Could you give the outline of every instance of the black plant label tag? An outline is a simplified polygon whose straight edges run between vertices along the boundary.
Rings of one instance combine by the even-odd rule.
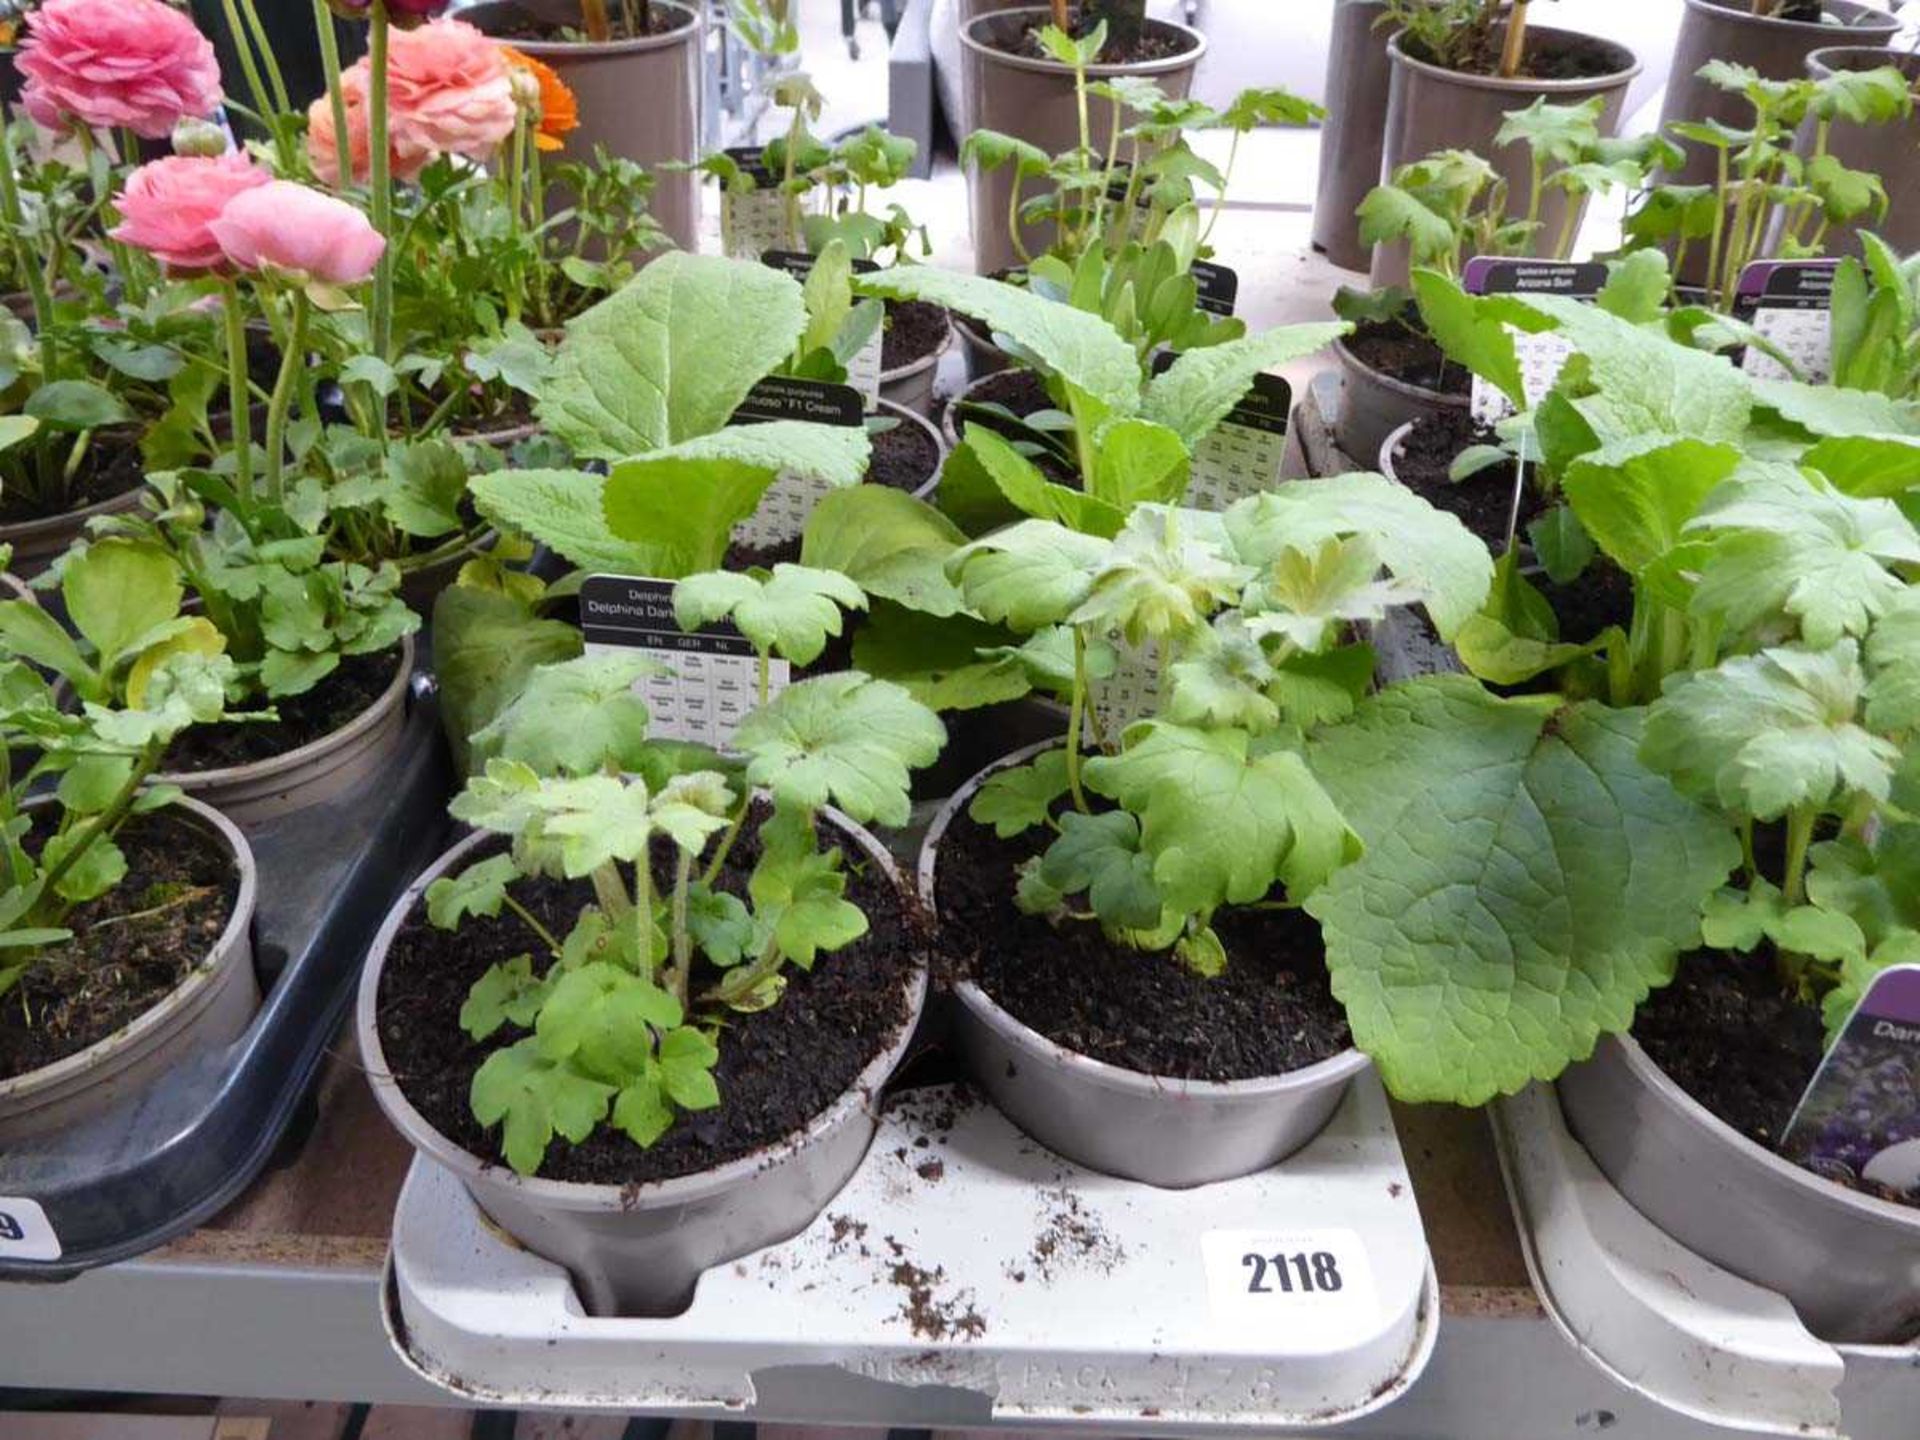
[[[1191,267],[1191,273],[1197,284],[1199,307],[1210,314],[1223,318],[1232,317],[1235,313],[1240,286],[1239,274],[1230,267],[1210,261],[1195,260]]]
[[[859,393],[849,385],[817,380],[778,376],[768,376],[757,382],[734,413],[731,424],[739,425],[787,420],[849,427],[864,425],[864,408]]]
[[[1920,1199],[1920,965],[1902,965],[1881,972],[1863,995],[1803,1096],[1781,1141],[1781,1151],[1796,1163],[1834,1180],[1867,1186],[1909,1200]]]
[[[650,734],[724,747],[743,718],[759,701],[759,659],[753,647],[730,622],[713,623],[691,632],[681,630],[673,612],[673,580],[601,574],[586,578],[580,592],[580,621],[587,654],[641,651],[657,664],[634,688],[648,706],[651,718]],[[791,682],[791,665],[775,658],[768,665],[768,698]]]
[[[1833,285],[1838,262],[1832,259],[1755,261],[1744,269],[1735,294],[1734,315],[1789,360],[1808,383],[1826,383],[1832,372],[1831,310]],[[1757,378],[1773,380],[1793,379],[1793,372],[1763,345],[1748,345],[1741,360],[1742,370]]]
[[[867,406],[872,406],[879,398],[881,382],[884,338],[884,324],[847,364],[847,384],[859,392]],[[804,284],[814,269],[817,257],[805,252],[782,249],[767,250],[761,257],[762,263],[783,271]],[[851,263],[855,274],[875,273],[880,267],[871,260],[856,257]]]

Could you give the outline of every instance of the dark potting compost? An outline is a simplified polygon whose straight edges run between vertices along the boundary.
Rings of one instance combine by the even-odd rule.
[[[1187,38],[1179,32],[1148,24],[1134,38],[1125,42],[1110,39],[1097,60],[1100,65],[1138,65],[1172,58],[1187,52],[1191,47]],[[1052,59],[1038,38],[1039,32],[1052,22],[1048,19],[1026,23],[1018,32],[986,36],[987,43],[998,50],[1032,59]],[[1098,22],[1097,17],[1082,17],[1076,9],[1070,20],[1069,31],[1075,39],[1085,38]]]
[[[1498,444],[1498,437],[1462,411],[1451,411],[1415,422],[1393,459],[1395,478],[1437,508],[1452,514],[1498,553],[1505,546],[1513,500],[1513,468],[1508,462],[1492,465],[1456,483],[1449,474],[1454,460],[1473,444]],[[1527,525],[1545,506],[1532,481],[1533,466],[1528,464],[1521,494],[1518,532],[1523,536]]]
[[[69,513],[124,496],[144,484],[145,468],[136,435],[127,430],[105,429],[96,431],[72,481],[65,487],[65,498],[57,509],[44,509],[29,491],[0,492],[0,524],[21,524]]]
[[[335,732],[365,712],[391,686],[402,655],[397,647],[372,654],[344,657],[338,667],[305,693],[272,702],[279,721],[236,721],[193,727],[183,732],[166,753],[165,770],[175,773],[200,773],[258,762],[284,755]]]
[[[940,468],[941,454],[939,443],[917,423],[886,416],[898,422],[870,436],[872,449],[866,481],[912,493],[934,478]],[[798,537],[775,545],[751,546],[737,541],[730,545],[724,560],[724,568],[738,571],[757,567],[768,569],[779,563],[798,563],[802,543]]]
[[[1516,78],[1549,81],[1593,79],[1619,73],[1617,48],[1604,41],[1571,33],[1543,34],[1529,30]],[[1457,68],[1458,73],[1494,76],[1499,70],[1506,30],[1502,27],[1486,34]],[[1411,58],[1436,63],[1415,44],[1409,43],[1405,48]]]
[[[1442,394],[1464,396],[1471,392],[1472,374],[1466,367],[1448,362],[1443,351],[1430,337],[1404,324],[1387,321],[1366,321],[1343,341],[1350,354],[1371,368],[1402,382]]]
[[[1318,925],[1299,910],[1222,910],[1215,922],[1230,959],[1225,973],[1204,979],[1167,954],[1131,951],[1108,942],[1097,925],[1076,922],[1060,927],[1018,910],[1013,901],[1018,867],[1038,853],[1052,833],[1031,832],[1005,840],[963,812],[955,816],[940,845],[936,898],[940,955],[956,976],[972,979],[1015,1018],[1056,1043],[1093,1059],[1138,1072],[1190,1080],[1225,1081],[1284,1075],[1347,1050],[1352,1040],[1343,1011],[1331,992]]]
[[[188,821],[159,812],[127,823],[117,839],[129,865],[126,879],[109,894],[75,909],[66,923],[75,935],[29,971],[0,1008],[0,1079],[12,1078],[57,1062],[109,1037],[161,1001],[202,963],[230,920],[239,888],[231,857],[215,839]]]
[[[486,27],[487,33],[497,38],[512,41],[584,43],[586,38],[581,25],[547,21],[517,8],[505,15],[490,19]],[[664,6],[655,6],[645,27],[630,27],[618,7],[609,7],[609,41],[616,42],[666,34],[680,28],[685,22],[682,13]]]
[[[887,319],[882,342],[882,368],[889,371],[901,368],[936,352],[950,333],[948,314],[943,308],[930,302],[889,300],[886,304]]]
[[[639,1184],[695,1174],[749,1155],[799,1131],[834,1103],[906,1024],[905,978],[916,961],[916,927],[893,884],[848,841],[841,842],[849,874],[848,896],[869,915],[869,935],[842,951],[822,955],[810,973],[791,966],[781,1002],[764,1011],[733,1016],[716,1037],[720,1054],[714,1073],[723,1102],[717,1109],[681,1117],[660,1141],[646,1151],[604,1126],[579,1147],[556,1138],[540,1178],[586,1184]],[[498,920],[469,919],[456,934],[432,928],[418,906],[395,938],[381,977],[377,1020],[384,1057],[405,1097],[437,1131],[478,1158],[498,1162],[498,1136],[475,1121],[468,1103],[472,1077],[489,1055],[524,1036],[516,1026],[475,1044],[457,1019],[468,989],[491,965],[542,946],[525,924],[506,912]],[[593,896],[590,884],[540,880],[515,887],[514,894],[549,929],[564,935]],[[737,843],[719,887],[742,894],[759,849],[751,827]],[[713,984],[720,974],[702,964],[694,973],[694,990]],[[656,883],[671,885],[671,869],[656,861]]]

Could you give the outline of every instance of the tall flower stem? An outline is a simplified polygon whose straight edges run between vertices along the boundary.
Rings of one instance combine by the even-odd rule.
[[[0,220],[4,220],[8,245],[14,250],[31,298],[43,375],[52,378],[58,375],[50,284],[25,238],[22,210],[6,106],[0,106]]]
[[[370,82],[369,107],[371,218],[374,229],[389,241],[377,264],[370,317],[370,331],[374,355],[383,360],[391,361],[393,282],[393,230],[389,124],[389,48],[390,20],[386,0],[372,0],[369,45]]]
[[[223,311],[227,349],[229,406],[235,469],[234,479],[236,492],[246,504],[248,528],[251,529],[252,500],[254,496],[251,428],[249,422],[250,401],[245,323],[240,287],[232,278],[223,280]]]
[[[322,59],[334,129],[339,189],[346,190],[354,183],[347,107],[342,82],[341,57],[332,15],[325,0],[312,0],[317,36]]]
[[[257,115],[273,136],[277,157],[283,169],[291,170],[292,158],[283,129],[278,122],[278,111],[260,69],[249,30],[240,12],[237,0],[222,0],[223,14]]]
[[[270,496],[275,505],[283,505],[285,497],[284,474],[285,437],[289,411],[297,374],[305,368],[306,358],[304,353],[311,303],[303,287],[294,291],[292,314],[280,368],[269,404],[266,433],[266,477]]]

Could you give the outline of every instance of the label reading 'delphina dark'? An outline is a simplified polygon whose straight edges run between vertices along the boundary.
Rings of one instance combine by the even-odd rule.
[[[1780,1148],[1791,1160],[1829,1178],[1866,1185],[1910,1200],[1920,1198],[1920,964],[1892,967],[1876,977],[1816,1074],[1787,1128]]]
[[[583,582],[580,594],[580,616],[586,654],[639,650],[657,663],[658,672],[643,679],[634,689],[648,704],[651,718],[650,733],[659,737],[725,747],[740,721],[758,703],[758,657],[752,646],[729,621],[712,624],[693,632],[683,631],[674,617],[672,580],[595,574]],[[791,666],[776,658],[769,665],[769,699],[790,682]]]

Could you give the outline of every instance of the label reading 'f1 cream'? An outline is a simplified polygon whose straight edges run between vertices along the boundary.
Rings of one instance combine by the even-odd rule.
[[[0,1258],[17,1260],[44,1261],[59,1259],[63,1253],[62,1246],[42,1207],[34,1200],[0,1196]]]
[[[1285,1231],[1223,1230],[1204,1232],[1201,1243],[1211,1311],[1216,1321],[1276,1354],[1327,1353],[1352,1348],[1376,1335],[1381,1325],[1379,1301],[1366,1251],[1358,1235],[1349,1229]]]

